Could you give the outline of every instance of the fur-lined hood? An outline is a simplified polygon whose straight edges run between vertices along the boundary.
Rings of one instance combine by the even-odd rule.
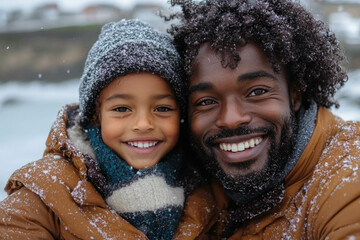
[[[44,153],[44,156],[55,153],[60,154],[67,159],[73,162],[73,163],[80,173],[81,177],[85,179],[87,174],[85,161],[90,157],[95,159],[95,155],[87,136],[80,124],[79,109],[79,105],[67,105],[59,111],[57,119],[52,126],[46,142],[46,149]]]

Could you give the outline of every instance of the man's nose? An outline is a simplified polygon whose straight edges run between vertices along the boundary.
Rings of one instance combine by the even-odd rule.
[[[151,113],[146,111],[140,111],[136,113],[135,116],[132,128],[134,132],[135,131],[140,131],[144,132],[149,131],[154,129],[154,121],[153,117]]]
[[[233,98],[234,99],[229,99],[225,101],[224,100],[224,104],[222,104],[220,112],[216,122],[216,126],[220,128],[233,129],[235,129],[241,125],[248,124],[251,120],[251,113],[250,115],[249,110],[246,106],[246,104],[242,104],[239,99],[235,99]]]

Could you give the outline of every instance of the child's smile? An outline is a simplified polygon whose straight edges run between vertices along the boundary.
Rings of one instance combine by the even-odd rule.
[[[158,141],[144,141],[138,140],[136,141],[131,141],[127,142],[127,144],[133,147],[143,149],[151,148],[158,144],[160,142]]]
[[[134,152],[134,154],[138,154],[139,156],[139,158],[146,157],[140,155],[149,155],[155,153],[161,145],[162,144],[157,144],[160,142],[158,141],[155,142],[149,144],[148,142],[129,142],[127,143],[130,150]]]
[[[156,75],[148,73],[137,73],[119,77],[113,81],[105,88],[101,91],[99,99],[100,101],[99,116],[101,128],[101,132],[104,143],[114,151],[130,165],[137,169],[152,167],[162,159],[177,143],[179,132],[179,109],[173,91],[165,80]]]

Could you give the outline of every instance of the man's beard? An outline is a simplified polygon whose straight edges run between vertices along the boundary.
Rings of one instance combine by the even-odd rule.
[[[268,127],[253,129],[246,127],[240,127],[235,130],[223,130],[215,135],[206,138],[204,141],[207,151],[203,148],[200,142],[193,136],[191,139],[191,145],[198,155],[208,172],[221,182],[225,190],[240,194],[254,196],[273,188],[277,184],[281,183],[284,179],[284,174],[285,168],[294,150],[295,142],[297,135],[297,122],[295,117],[295,113],[291,111],[289,118],[285,119],[282,128],[280,142],[276,144],[276,133],[274,127]],[[265,132],[268,136],[270,143],[270,148],[268,152],[268,160],[264,168],[260,171],[250,173],[244,176],[230,176],[223,171],[216,159],[216,156],[213,149],[213,141],[218,138],[222,138],[234,136],[238,136],[244,134],[254,133],[257,132]],[[253,161],[249,161],[244,163],[239,163],[233,164],[233,166],[242,169],[249,169]]]

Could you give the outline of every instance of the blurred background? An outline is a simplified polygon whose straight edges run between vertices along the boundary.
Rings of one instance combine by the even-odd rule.
[[[3,190],[7,180],[14,170],[31,161],[37,160],[41,157],[49,130],[56,117],[57,113],[64,104],[78,102],[78,85],[88,51],[96,40],[102,25],[110,21],[117,21],[124,18],[136,18],[146,21],[163,32],[170,26],[155,14],[160,10],[167,13],[179,10],[172,9],[166,0],[109,0],[105,1],[87,0],[0,0],[0,201],[7,196]],[[336,97],[341,105],[339,109],[332,109],[336,114],[347,120],[360,120],[360,0],[300,0],[317,18],[323,20],[336,34],[347,57],[344,67],[349,71],[349,81],[338,93]]]

